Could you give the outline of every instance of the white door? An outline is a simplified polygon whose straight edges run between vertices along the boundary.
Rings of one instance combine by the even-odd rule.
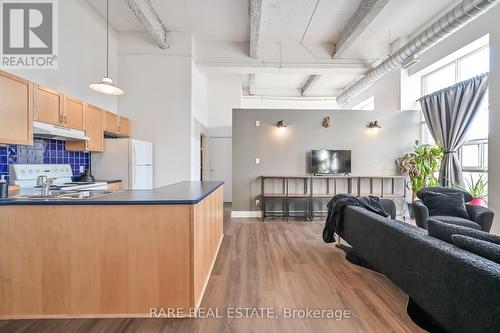
[[[224,202],[232,202],[232,137],[209,137],[207,142],[209,165],[208,180],[217,181],[225,181],[224,188]]]
[[[131,158],[130,165],[152,165],[153,159],[153,147],[152,143],[138,140],[130,140],[131,150]]]
[[[153,189],[153,166],[130,166],[132,174],[130,178],[130,189],[137,190],[146,190]]]

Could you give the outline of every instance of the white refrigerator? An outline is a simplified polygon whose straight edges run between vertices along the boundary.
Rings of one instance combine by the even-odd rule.
[[[118,139],[104,139],[104,153],[93,153],[91,159],[92,173],[96,179],[105,180],[120,179],[122,182],[122,189],[141,190],[153,189],[153,144],[148,142],[133,139],[123,138]]]

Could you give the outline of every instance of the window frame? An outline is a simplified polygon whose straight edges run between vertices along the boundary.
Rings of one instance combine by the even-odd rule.
[[[460,161],[463,172],[488,172],[488,167],[486,163],[485,158],[486,154],[485,153],[488,148],[488,139],[477,139],[475,140],[471,140],[464,143],[462,147],[458,152],[458,157]],[[473,146],[478,144],[478,156],[479,166],[475,167],[465,166],[462,165],[462,153],[463,155],[462,148],[465,146]]]

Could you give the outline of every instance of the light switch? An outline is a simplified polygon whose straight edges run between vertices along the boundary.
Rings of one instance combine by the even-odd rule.
[[[255,160],[255,164],[260,164],[260,158],[256,158]]]
[[[255,121],[255,126],[258,127],[260,127],[260,121],[258,120]]]

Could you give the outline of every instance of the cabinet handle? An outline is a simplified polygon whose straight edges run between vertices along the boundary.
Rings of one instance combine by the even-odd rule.
[[[63,115],[60,115],[59,118],[59,122],[62,123],[63,123]]]
[[[64,116],[64,121],[66,125],[67,123],[67,116]]]

